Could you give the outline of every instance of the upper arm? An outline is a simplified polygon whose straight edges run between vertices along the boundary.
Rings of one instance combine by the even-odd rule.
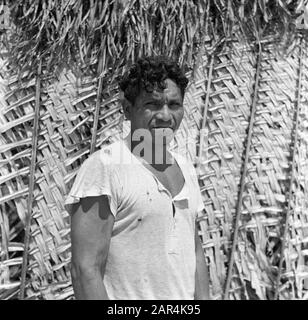
[[[97,268],[104,268],[107,259],[112,231],[114,223],[114,217],[110,210],[107,196],[103,195],[103,196],[90,197],[82,198],[78,204],[74,205],[71,217],[71,231],[72,253],[72,263],[74,267],[86,269]]]

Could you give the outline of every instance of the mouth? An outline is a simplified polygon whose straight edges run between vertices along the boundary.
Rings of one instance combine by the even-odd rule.
[[[174,129],[173,128],[168,126],[169,127],[161,126],[154,126],[156,127],[151,127],[151,130],[156,129],[170,129],[174,131]]]

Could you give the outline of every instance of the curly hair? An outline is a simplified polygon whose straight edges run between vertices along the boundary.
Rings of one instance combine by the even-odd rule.
[[[188,82],[188,80],[183,71],[178,65],[177,63],[164,56],[148,56],[139,59],[136,63],[132,65],[130,69],[123,75],[119,81],[119,87],[124,93],[124,97],[133,104],[134,104],[136,98],[142,89],[144,89],[148,92],[152,92],[156,86],[161,89],[165,88],[164,80],[168,78],[174,81],[179,86],[183,98]]]

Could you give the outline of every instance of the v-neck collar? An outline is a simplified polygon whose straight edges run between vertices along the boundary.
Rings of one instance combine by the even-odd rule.
[[[152,176],[155,180],[157,184],[159,191],[164,191],[168,193],[170,197],[174,201],[179,201],[183,200],[188,199],[187,192],[187,179],[186,172],[176,152],[169,150],[168,150],[174,158],[178,165],[182,173],[184,179],[184,183],[181,189],[178,194],[176,194],[173,198],[170,192],[160,181],[155,175],[154,173],[144,166],[142,162],[147,162],[141,158],[139,158],[133,154],[127,145],[126,141],[123,139],[122,141],[127,150],[130,154],[132,159],[138,164],[140,164],[142,168]]]

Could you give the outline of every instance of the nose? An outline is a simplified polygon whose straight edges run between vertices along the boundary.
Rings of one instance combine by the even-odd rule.
[[[156,116],[158,120],[160,120],[166,122],[171,121],[172,117],[171,116],[170,110],[167,104],[165,103],[159,111]]]

